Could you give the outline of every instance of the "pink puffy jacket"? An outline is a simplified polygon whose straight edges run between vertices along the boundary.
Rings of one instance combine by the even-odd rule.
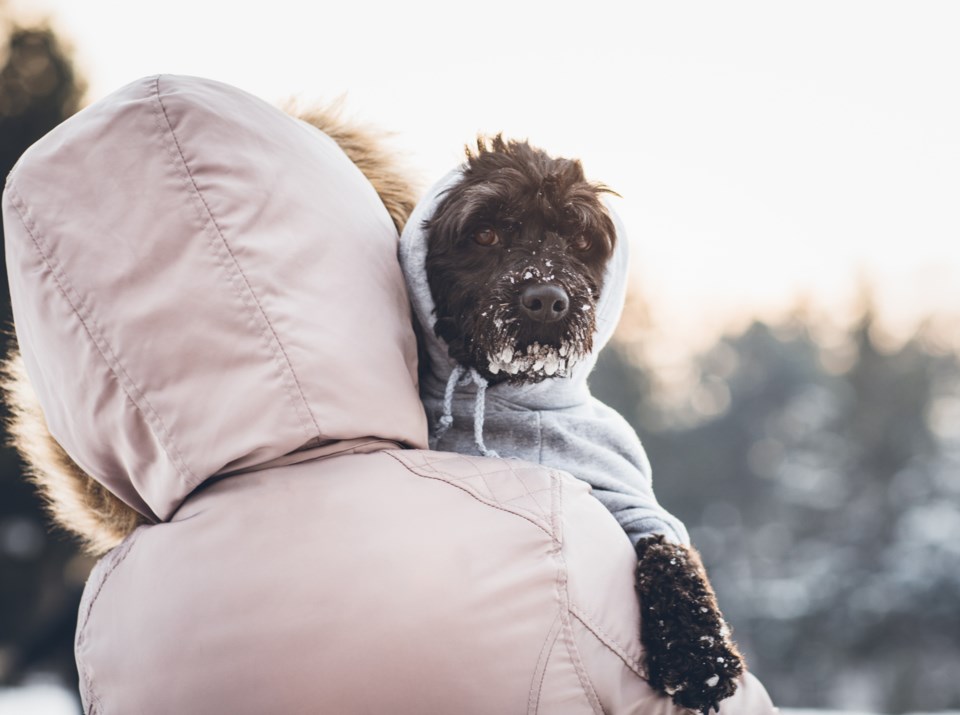
[[[585,485],[567,475],[515,461],[475,458],[425,451],[426,428],[416,386],[416,350],[405,289],[396,258],[397,231],[372,186],[329,137],[237,89],[202,79],[161,76],[135,82],[70,119],[29,150],[8,178],[3,207],[14,316],[26,372],[40,400],[49,430],[77,465],[149,520],[100,560],[86,587],[75,645],[87,713],[391,713],[395,714],[628,713],[651,715],[677,712],[644,681],[630,543]],[[749,675],[723,713],[774,713],[763,688]]]

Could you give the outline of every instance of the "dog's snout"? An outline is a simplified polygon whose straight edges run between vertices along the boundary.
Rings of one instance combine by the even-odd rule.
[[[523,313],[533,320],[544,323],[554,322],[562,318],[567,312],[569,308],[569,297],[565,290],[557,285],[547,284],[534,284],[523,289],[520,296],[520,302]]]

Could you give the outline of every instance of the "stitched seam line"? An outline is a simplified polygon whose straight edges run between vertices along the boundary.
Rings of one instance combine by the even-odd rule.
[[[139,535],[140,528],[130,534],[125,544],[121,545],[117,552],[111,556],[111,560],[107,565],[105,572],[101,577],[95,591],[87,604],[82,617],[82,622],[78,629],[78,633],[75,646],[78,656],[80,650],[86,641],[86,628],[95,604],[108,579],[116,569],[125,559]],[[84,691],[91,706],[90,715],[94,715],[102,710],[102,704],[94,686],[86,661],[78,657],[76,659],[83,679]]]
[[[552,534],[541,524],[520,512],[505,507],[501,504],[484,498],[473,491],[462,486],[452,479],[446,479],[435,469],[435,475],[427,474],[405,460],[400,455],[389,450],[384,453],[401,463],[407,470],[421,477],[442,482],[461,490],[483,504],[526,520],[545,533],[555,542],[557,538]]]
[[[639,662],[635,659],[631,658],[617,641],[608,634],[588,616],[577,607],[571,604],[570,609],[571,614],[605,646],[606,648],[619,657],[628,668],[640,677],[646,680],[647,676],[643,672]]]
[[[561,472],[550,468],[549,473],[551,481],[551,525],[557,544],[558,554],[562,555],[561,551],[563,535],[561,513],[562,505],[562,481]],[[565,569],[565,560],[563,560],[564,567]]]
[[[561,617],[563,625],[561,629],[565,636],[565,646],[586,697],[596,715],[604,715],[601,703],[583,663],[577,646],[570,621],[570,602],[568,589],[567,566],[562,550],[561,519],[563,504],[562,480],[556,470],[550,470],[550,475],[553,482],[552,497],[553,506],[551,513],[557,538],[555,554],[560,564],[557,577],[557,587],[561,602]]]
[[[525,494],[512,499],[504,500],[504,504],[518,499],[522,499],[525,495],[530,501],[539,506],[534,495],[527,486],[526,482],[520,478],[518,473],[514,472],[516,479],[524,490]],[[559,534],[556,521],[551,514],[551,527],[555,539],[559,540]],[[551,491],[553,488],[553,483],[555,479],[555,475],[551,473]],[[484,482],[486,486],[486,480],[484,477]]]
[[[560,615],[559,610],[545,638],[539,657],[537,670],[534,674],[534,679],[531,683],[528,699],[528,715],[536,715],[539,711],[539,705],[542,695],[543,686],[547,669],[560,632]],[[549,643],[549,649],[545,654],[543,653]],[[534,688],[536,684],[536,695],[534,698]]]
[[[8,183],[6,190],[22,224],[44,264],[56,283],[58,290],[72,310],[96,349],[121,388],[155,433],[161,446],[183,482],[192,481],[193,476],[173,442],[168,431],[160,417],[143,393],[129,375],[100,332],[92,315],[83,313],[84,300],[67,280],[65,273],[51,252],[47,251],[40,238],[38,227],[27,216],[28,208],[13,185]]]
[[[551,529],[551,533],[555,535],[554,526],[547,509],[542,508],[534,496],[543,491],[550,491],[553,487],[553,482],[548,480],[546,487],[532,492],[522,478],[520,473],[513,465],[513,460],[501,459],[500,464],[504,468],[497,473],[509,473],[511,478],[523,488],[524,494],[509,498],[491,499],[497,503],[510,506],[513,502],[525,497],[529,498],[532,505],[531,509],[524,509],[520,506],[512,507],[521,512],[527,513],[536,512]],[[470,455],[460,455],[454,454],[452,458],[466,462],[471,466],[478,476],[483,475],[484,485],[489,489],[486,477],[491,472],[483,472],[477,465],[478,458]],[[446,460],[431,460],[428,467],[435,472],[441,471],[437,468],[438,464],[443,465]]]
[[[577,647],[568,611],[563,627],[565,646],[578,677],[585,695],[591,707],[596,715],[604,715],[602,706],[584,665]]]
[[[280,367],[280,377],[308,439],[321,436],[320,429],[307,401],[288,355],[276,331],[226,239],[224,234],[194,178],[161,98],[159,86],[160,76],[154,79],[154,91],[160,115],[163,119],[176,150],[172,163],[174,169],[179,174],[182,165],[184,183],[190,187],[202,206],[208,220],[203,222],[212,225],[219,240],[219,244],[228,256],[228,261],[220,261],[235,288],[241,303],[245,308],[252,308],[251,313],[255,323],[260,323],[260,335],[264,337],[273,359]],[[213,241],[209,244],[219,260],[221,255]],[[243,287],[236,286],[234,277],[239,277]],[[230,270],[231,264],[234,272]]]
[[[391,450],[385,450],[383,453],[389,456],[397,461],[412,473],[424,478],[435,480],[447,484],[461,490],[478,501],[488,506],[524,519],[549,536],[552,541],[556,542],[556,537],[547,530],[543,525],[538,523],[529,517],[516,511],[506,508],[500,504],[483,498],[474,492],[458,484],[453,480],[444,478],[438,474],[432,475],[425,473],[409,463]]]

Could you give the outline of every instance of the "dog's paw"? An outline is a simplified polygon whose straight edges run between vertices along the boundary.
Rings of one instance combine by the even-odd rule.
[[[649,683],[656,689],[669,695],[676,705],[706,714],[719,707],[720,701],[732,695],[745,668],[743,659],[730,637],[730,631],[717,606],[716,599],[697,552],[691,548],[665,542],[662,537],[654,537],[638,545],[637,589],[641,605],[641,639],[644,647]]]
[[[707,715],[714,710],[719,711],[721,701],[735,693],[738,680],[743,671],[742,659],[736,649],[719,642],[698,651],[693,643],[672,642],[665,644],[671,647],[658,657],[646,659],[651,684],[671,696],[674,704]]]

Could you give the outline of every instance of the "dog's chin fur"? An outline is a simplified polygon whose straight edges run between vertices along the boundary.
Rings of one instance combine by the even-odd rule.
[[[487,297],[485,302],[475,304],[475,309],[463,315],[463,323],[456,323],[450,319],[439,319],[436,324],[437,333],[451,346],[461,364],[475,368],[491,383],[509,382],[515,384],[535,383],[550,377],[563,377],[592,350],[596,301],[586,280],[577,275],[565,276],[562,283],[550,274],[543,276],[533,267],[523,273],[515,270],[503,277],[498,276],[486,286],[478,286]],[[539,279],[561,284],[571,298],[570,319],[536,328],[520,316],[517,294],[522,287]]]
[[[505,141],[499,135],[490,140],[478,139],[475,152],[468,148],[462,178],[442,197],[433,216],[425,222],[427,237],[426,275],[436,307],[435,333],[447,343],[450,356],[465,367],[474,368],[491,383],[530,383],[565,375],[593,349],[597,302],[616,237],[613,223],[600,198],[608,188],[586,181],[579,161],[553,157],[525,142]],[[526,286],[538,283],[561,287],[570,299],[566,316],[552,324],[537,323],[526,318],[520,309],[520,293]],[[494,231],[498,238],[496,245],[480,245],[476,236],[485,231]],[[576,246],[585,237],[590,247]]]

